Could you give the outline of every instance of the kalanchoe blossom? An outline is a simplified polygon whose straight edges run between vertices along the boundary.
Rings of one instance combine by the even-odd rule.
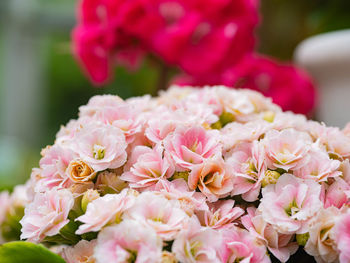
[[[169,200],[161,195],[155,195],[149,192],[144,192],[138,196],[134,205],[126,212],[124,216],[125,220],[133,219],[142,225],[148,226],[154,229],[158,236],[159,236],[165,240],[173,240],[177,236],[179,231],[187,227],[189,218],[187,214],[181,209],[178,201],[174,200]]]
[[[141,225],[136,221],[132,220],[126,220],[116,226],[112,226],[105,228],[99,233],[94,255],[97,263],[114,262],[120,263],[131,262],[143,263],[154,262],[161,262],[162,252],[162,243],[160,238],[156,234],[152,228]]]
[[[127,155],[126,150],[127,144],[123,132],[118,128],[111,125],[94,125],[90,123],[77,133],[75,135],[70,144],[71,149],[78,154],[80,159],[82,160],[95,170],[96,172],[104,170],[108,168],[117,168],[122,166],[126,161]]]
[[[322,207],[322,203],[320,199],[321,190],[321,186],[314,181],[308,180],[303,181],[298,179],[290,174],[283,174],[278,180],[275,185],[269,185],[262,190],[263,197],[258,208],[262,215],[263,219],[277,229],[279,233],[286,234],[303,233],[307,232],[307,223],[318,211]]]
[[[60,230],[69,222],[68,217],[69,211],[72,209],[74,202],[71,192],[65,189],[58,190],[54,188],[43,193],[37,193],[34,198],[33,202],[28,205],[25,209],[25,214],[23,218],[20,222],[22,226],[22,230],[21,239],[26,239],[32,242],[40,242],[47,236],[53,236],[59,233]]]
[[[174,180],[170,182],[166,180],[162,180],[158,182],[153,190],[160,193],[170,200],[179,200],[180,206],[189,216],[193,215],[195,211],[204,211],[208,210],[208,206],[206,203],[206,197],[202,193],[194,191],[190,191],[187,183],[183,178],[179,178]]]
[[[310,158],[307,164],[300,168],[295,170],[294,173],[295,176],[306,179],[313,179],[320,182],[325,181],[329,178],[341,176],[342,173],[338,170],[341,161],[330,159],[327,153],[315,147],[317,149],[312,149],[309,153]]]
[[[64,248],[60,254],[64,260],[68,263],[95,263],[94,253],[94,249],[96,245],[97,241],[95,240],[90,241],[82,240],[81,241],[77,243],[74,247],[70,247]]]
[[[308,229],[308,235],[309,237],[304,247],[305,251],[309,254],[315,257],[317,262],[338,262],[338,253],[334,226],[338,220],[341,215],[341,211],[334,207],[330,207],[326,209],[321,209],[315,217],[310,221]]]
[[[133,164],[129,171],[122,174],[121,179],[129,182],[130,187],[135,188],[144,188],[149,187],[155,184],[160,180],[170,178],[173,174],[175,170],[173,162],[169,156],[168,153],[164,153],[164,148],[158,144],[154,149],[148,147],[142,146],[137,146],[132,153],[130,159]]]
[[[341,263],[345,263],[350,261],[350,211],[348,208],[343,215],[336,221],[336,225],[334,226],[335,230],[334,228],[335,243],[340,254],[339,259]]]
[[[310,136],[304,132],[299,132],[293,129],[286,129],[281,131],[271,130],[267,132],[264,139],[260,142],[264,144],[267,167],[273,169],[282,169],[286,171],[290,170],[294,170],[306,165],[309,157],[307,154],[311,148],[312,141]]]
[[[64,147],[57,145],[49,146],[42,150],[41,154],[43,156],[40,161],[40,171],[38,170],[34,171],[32,179],[37,182],[35,187],[37,191],[42,191],[56,187],[65,188],[71,185],[72,183],[67,173],[67,169],[70,163],[73,159],[75,155],[73,151],[66,147]]]
[[[230,150],[225,156],[226,161],[228,169],[232,170],[233,177],[233,188],[232,195],[237,195],[242,194],[242,198],[247,201],[253,201],[257,200],[260,192],[261,186],[261,180],[263,179],[266,169],[266,165],[264,161],[264,157],[261,144],[256,142],[254,143],[244,142],[239,144],[235,147]]]
[[[256,211],[256,208],[250,206],[247,210],[247,215],[242,216],[241,219],[242,223],[247,230],[258,240],[265,245],[268,249],[276,258],[282,262],[287,262],[290,256],[296,252],[298,248],[297,242],[291,242],[295,235],[287,234],[282,234],[277,231],[273,226],[265,221],[260,213]]]
[[[224,245],[221,233],[216,230],[209,228],[201,227],[197,219],[194,217],[192,217],[189,226],[181,231],[177,238],[175,240],[172,246],[172,251],[180,262],[187,263],[193,263],[200,262],[198,263],[210,262],[217,263],[222,262],[222,254],[224,251]]]
[[[326,208],[332,206],[336,206],[334,207],[340,208],[346,205],[350,204],[350,185],[345,181],[341,178],[337,178],[331,185],[327,187],[325,195],[324,205]]]
[[[87,205],[87,209],[85,214],[75,219],[83,223],[76,232],[78,234],[83,234],[89,232],[96,232],[101,230],[105,225],[110,224],[121,222],[123,213],[133,205],[135,201],[135,196],[130,193],[125,189],[119,194],[108,194],[102,197],[96,199]]]
[[[237,227],[233,227],[229,229],[222,229],[221,232],[223,234],[225,246],[225,251],[223,255],[223,262],[235,262],[240,261],[250,263],[267,263],[271,262],[266,252],[266,247],[262,244],[257,242],[254,236],[247,231],[243,229]]]
[[[221,198],[228,196],[231,192],[233,188],[233,177],[223,159],[219,157],[205,160],[203,163],[199,164],[193,166],[191,171],[188,177],[188,184],[190,189],[194,190],[198,188],[208,199],[209,202],[214,202]]]
[[[201,127],[196,127],[188,128],[184,127],[180,127],[177,129],[164,140],[165,149],[170,155],[173,159],[176,165],[179,170],[188,170],[192,168],[195,164],[200,164],[206,159],[210,158],[220,153],[221,153],[221,147],[219,143],[218,133],[215,131],[207,131]]]
[[[198,211],[197,216],[203,226],[207,226],[216,229],[231,227],[234,223],[234,221],[244,214],[244,210],[239,207],[234,207],[235,201],[233,200],[221,200],[214,203],[209,204],[209,209],[207,210]]]

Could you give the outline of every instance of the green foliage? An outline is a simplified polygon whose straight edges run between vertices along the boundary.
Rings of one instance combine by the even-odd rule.
[[[0,263],[49,263],[47,262],[54,263],[66,263],[62,258],[50,251],[42,245],[38,245],[28,242],[18,241],[16,242],[11,242],[0,246]]]

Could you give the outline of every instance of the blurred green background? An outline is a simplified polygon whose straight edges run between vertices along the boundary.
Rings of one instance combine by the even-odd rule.
[[[117,94],[124,98],[154,92],[160,75],[150,60],[145,62],[137,72],[129,72],[122,68],[116,68],[114,81],[105,87],[99,88],[93,87],[81,72],[70,51],[70,32],[75,23],[74,17],[76,1],[70,0],[0,0],[0,188],[11,188],[14,184],[23,183],[30,174],[31,168],[37,166],[40,158],[40,149],[53,142],[55,134],[61,125],[76,117],[79,106],[86,103],[90,97],[96,94],[108,93]],[[325,32],[341,29],[350,28],[350,0],[261,0],[261,11],[262,21],[257,33],[259,41],[258,50],[262,53],[271,55],[281,60],[291,60],[296,45],[309,36]]]

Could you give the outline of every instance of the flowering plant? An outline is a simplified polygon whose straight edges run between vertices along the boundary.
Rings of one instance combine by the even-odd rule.
[[[270,262],[272,257],[284,263],[301,247],[319,262],[349,262],[350,186],[350,144],[349,127],[342,131],[288,112],[283,112],[271,100],[252,90],[234,90],[221,86],[198,89],[189,87],[183,88],[174,87],[156,97],[144,96],[125,100],[113,95],[94,96],[85,106],[80,107],[79,118],[71,121],[58,132],[55,143],[43,150],[39,168],[34,168],[28,184],[17,188],[11,197],[6,193],[0,194],[0,223],[4,224],[15,207],[25,207],[21,225],[21,239],[36,243],[43,243],[69,263],[96,262],[183,262]]]

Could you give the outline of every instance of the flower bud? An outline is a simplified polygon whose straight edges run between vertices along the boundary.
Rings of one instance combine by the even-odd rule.
[[[173,180],[182,178],[186,181],[188,181],[189,172],[187,171],[183,171],[185,172],[175,172],[173,176],[172,177]]]
[[[262,187],[264,187],[270,184],[276,184],[277,181],[280,176],[280,173],[276,172],[278,171],[267,170],[265,173],[263,180],[261,182]]]
[[[128,186],[128,183],[120,179],[120,176],[113,172],[109,171],[105,171],[99,174],[96,182],[96,186],[99,191],[104,194],[112,194],[119,193],[125,188]]]
[[[86,212],[87,207],[88,203],[89,203],[96,199],[100,197],[100,196],[97,190],[88,189],[84,194],[81,201],[81,207],[84,213]]]
[[[162,261],[160,262],[165,263],[176,263],[178,262],[174,254],[170,252],[166,251],[163,251],[162,254]]]
[[[307,233],[301,234],[297,234],[296,237],[296,242],[297,240],[298,245],[303,246],[305,246],[310,236],[308,232]]]
[[[223,112],[220,116],[219,118],[222,126],[223,127],[227,124],[233,122],[235,119],[234,115],[232,113],[228,112]]]
[[[271,124],[274,120],[275,116],[275,112],[271,111],[265,111],[263,114],[263,119],[268,122],[271,122]]]

